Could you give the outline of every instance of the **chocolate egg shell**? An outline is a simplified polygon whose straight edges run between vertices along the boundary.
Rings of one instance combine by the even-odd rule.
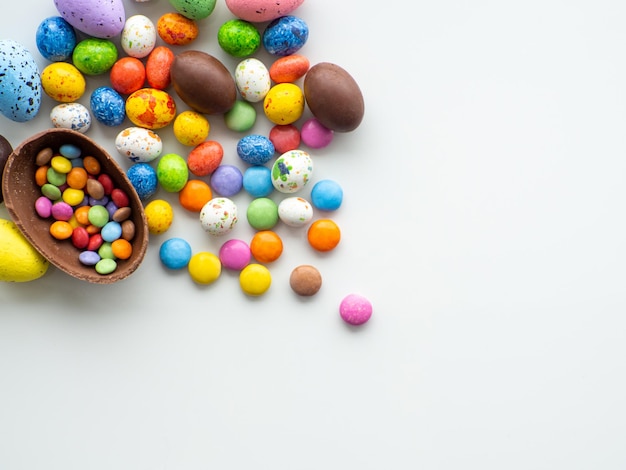
[[[13,150],[12,146],[8,140],[4,136],[0,135],[0,181],[2,176],[5,165],[9,156]],[[0,203],[2,203],[4,199],[0,190]]]
[[[234,78],[222,62],[210,54],[196,50],[188,50],[176,55],[170,69],[171,83],[178,96],[190,107],[197,112],[210,115],[217,114],[222,114],[230,110],[234,105],[237,95],[237,90]]]
[[[11,217],[22,233],[36,249],[56,267],[77,279],[100,284],[109,284],[127,278],[138,268],[144,257],[148,242],[148,229],[142,203],[136,191],[120,166],[109,156],[105,150],[88,137],[77,131],[66,129],[48,129],[32,136],[17,146],[9,156],[3,173],[2,188],[5,205]],[[133,248],[131,258],[124,260],[118,259],[116,271],[106,275],[97,273],[93,266],[83,265],[79,260],[80,251],[68,240],[57,241],[49,234],[50,220],[39,217],[35,211],[35,201],[41,195],[41,191],[34,178],[36,167],[36,156],[41,150],[48,148],[59,149],[62,144],[73,144],[79,147],[84,155],[91,155],[99,161],[102,171],[112,179],[115,187],[122,189],[128,195],[131,211],[130,219],[134,223],[135,233],[131,242]]]
[[[347,132],[352,131],[360,125],[364,115],[364,101],[362,93],[356,81],[346,70],[335,64],[327,62],[322,62],[311,67],[305,76],[303,86],[306,102],[312,114],[326,127],[337,132]]]

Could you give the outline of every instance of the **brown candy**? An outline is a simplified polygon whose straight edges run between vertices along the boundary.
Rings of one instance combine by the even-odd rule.
[[[233,77],[230,72],[221,61],[209,54],[199,50],[188,50],[178,54],[172,63],[170,70],[171,83],[178,96],[190,107],[197,112],[210,115],[227,113],[234,105],[237,97],[237,88]]]
[[[317,293],[321,287],[322,283],[322,278],[320,272],[314,266],[308,265],[300,265],[293,269],[289,280],[292,290],[297,294],[303,296],[311,296]]]
[[[364,101],[362,93],[357,83],[351,75],[341,67],[335,64],[327,62],[322,62],[311,67],[304,77],[303,90],[307,104],[312,114],[327,128],[337,132],[348,132],[358,128],[364,116]]]

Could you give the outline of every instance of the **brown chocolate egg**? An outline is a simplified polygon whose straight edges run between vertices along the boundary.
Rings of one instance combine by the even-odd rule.
[[[9,156],[13,150],[12,146],[8,140],[4,136],[0,135],[0,181],[2,180],[2,176],[5,165]],[[4,201],[3,196],[0,190],[0,204]]]
[[[172,63],[170,70],[171,83],[178,96],[191,108],[199,113],[212,115],[225,113],[233,107],[237,97],[237,90],[234,78],[222,62],[210,54],[196,50],[187,50],[177,55]]]
[[[337,132],[347,132],[352,131],[360,125],[364,115],[364,100],[361,90],[354,78],[343,68],[335,64],[327,62],[322,62],[311,67],[305,76],[303,86],[306,102],[312,114],[326,127]]]

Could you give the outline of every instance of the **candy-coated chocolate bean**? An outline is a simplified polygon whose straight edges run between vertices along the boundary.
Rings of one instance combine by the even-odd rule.
[[[304,76],[310,67],[310,61],[305,56],[298,54],[291,54],[277,59],[272,63],[269,69],[270,79],[276,83],[285,83],[294,82]]]
[[[188,264],[188,271],[193,281],[199,284],[206,285],[215,282],[219,277],[221,273],[221,263],[218,257],[212,253],[203,251],[197,253],[192,256]]]
[[[222,244],[218,254],[223,267],[227,269],[236,270],[241,270],[250,262],[251,256],[251,251],[249,246],[245,241],[238,239],[230,239]]]
[[[248,206],[246,214],[249,225],[257,230],[268,230],[274,227],[277,223],[279,219],[278,216],[278,208],[276,203],[271,199],[267,197],[263,197],[259,198],[255,198]]]
[[[250,250],[253,257],[260,263],[270,263],[276,261],[281,255],[283,251],[283,243],[281,238],[276,232],[269,230],[260,230],[254,234],[250,243]]]
[[[311,296],[316,294],[320,290],[322,283],[322,276],[318,269],[310,265],[300,265],[292,270],[289,280],[290,286],[295,293],[301,296]]]
[[[356,326],[366,323],[371,317],[373,310],[371,302],[365,297],[359,294],[349,294],[342,299],[339,308],[339,312],[342,319],[348,324]]]
[[[73,228],[69,222],[61,220],[57,220],[51,224],[50,229],[49,228],[50,233],[55,239],[60,240],[65,240],[71,237],[73,232]]]
[[[41,196],[35,200],[35,209],[38,215],[43,218],[47,218],[51,216],[52,202],[47,196]]]
[[[309,243],[315,250],[323,252],[331,251],[339,244],[341,237],[341,232],[337,224],[332,219],[318,219],[311,224],[307,232],[307,238]]]
[[[240,286],[243,292],[251,296],[258,296],[263,294],[270,288],[272,279],[269,269],[261,264],[255,263],[249,264],[241,270],[239,278]]]
[[[190,244],[182,238],[175,237],[167,240],[161,244],[159,251],[159,256],[161,261],[167,268],[175,270],[184,268],[188,265],[192,256],[192,250]]]
[[[72,243],[75,247],[79,249],[83,249],[87,248],[89,241],[90,237],[86,229],[82,226],[78,226],[73,229],[72,236]]]
[[[146,70],[142,61],[135,57],[124,57],[117,60],[112,67],[109,74],[109,78],[112,88],[122,95],[129,95],[140,89],[144,86],[146,78]]]
[[[110,258],[104,258],[96,263],[95,268],[96,272],[103,275],[109,274],[115,271],[117,267],[117,263],[114,259]]]
[[[100,261],[100,257],[96,251],[84,250],[79,255],[79,261],[83,264],[89,266],[94,266]]]

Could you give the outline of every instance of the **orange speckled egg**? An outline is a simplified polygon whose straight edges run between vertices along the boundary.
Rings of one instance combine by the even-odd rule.
[[[149,86],[158,89],[165,89],[171,84],[170,73],[170,68],[175,56],[174,52],[166,46],[157,46],[149,55],[146,61],[145,67],[146,71],[146,78]]]
[[[176,105],[173,97],[166,92],[162,90],[151,88],[142,88],[129,95],[125,104],[125,109],[127,117],[137,126],[153,130],[163,128],[172,122],[176,115]]]
[[[161,16],[157,23],[157,32],[160,38],[166,43],[172,45],[187,45],[197,38],[199,30],[198,26],[195,20],[188,18],[177,12],[169,12]]]

